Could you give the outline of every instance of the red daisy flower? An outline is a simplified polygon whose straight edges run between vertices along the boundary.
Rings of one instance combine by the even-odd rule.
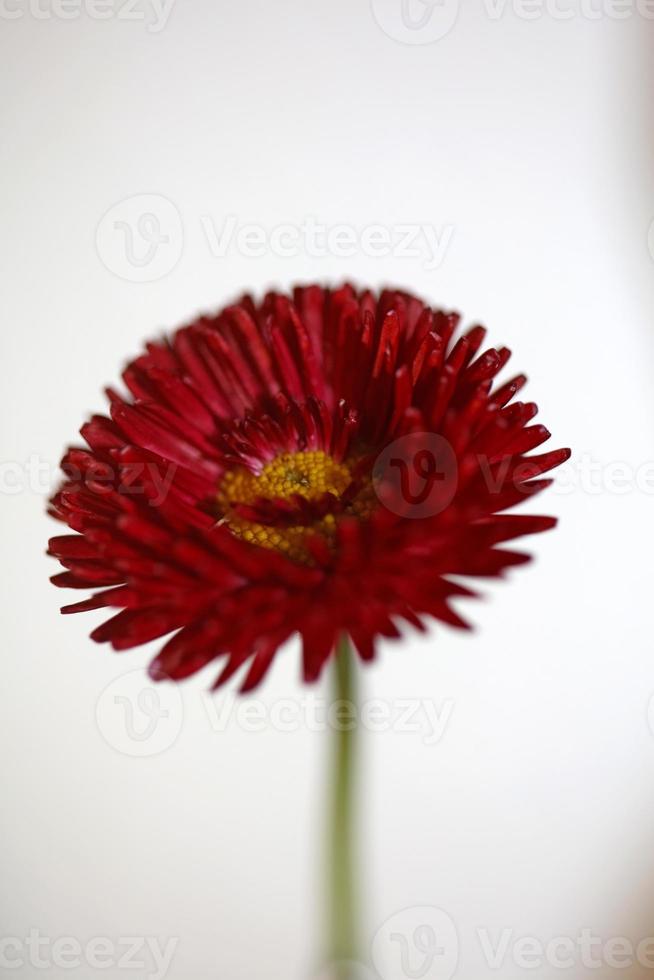
[[[537,478],[569,457],[567,449],[526,456],[550,437],[543,425],[530,425],[537,405],[512,400],[527,379],[521,375],[493,390],[493,380],[511,356],[505,347],[479,352],[486,331],[477,325],[455,341],[459,316],[432,309],[405,291],[359,292],[347,285],[335,290],[311,286],[295,289],[292,297],[270,292],[258,306],[249,296],[156,342],[126,368],[123,376],[130,398],[109,391],[110,417],[96,415],[80,429],[89,448],[70,448],[61,462],[66,478],[51,502],[51,513],[78,533],[52,538],[49,550],[68,570],[52,579],[57,586],[102,589],[90,599],[64,607],[64,613],[108,607],[121,610],[91,634],[120,651],[174,632],[150,667],[152,677],[184,678],[218,658],[225,660],[216,687],[249,661],[244,690],[259,683],[279,647],[295,632],[302,637],[305,680],[317,679],[340,634],[349,634],[363,660],[372,659],[376,636],[396,637],[402,619],[423,630],[423,617],[434,617],[459,628],[467,625],[452,608],[451,599],[475,594],[450,576],[497,576],[530,556],[498,545],[554,526],[552,518],[505,512],[552,482]]]

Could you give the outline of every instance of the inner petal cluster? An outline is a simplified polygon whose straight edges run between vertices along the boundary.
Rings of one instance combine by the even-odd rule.
[[[338,461],[322,450],[285,452],[277,456],[256,474],[242,466],[228,471],[222,479],[217,498],[222,520],[235,535],[261,547],[278,550],[294,560],[305,563],[311,562],[306,539],[313,534],[321,534],[331,546],[334,541],[338,516],[344,514],[364,519],[373,511],[375,497],[369,472],[360,477],[361,460]]]

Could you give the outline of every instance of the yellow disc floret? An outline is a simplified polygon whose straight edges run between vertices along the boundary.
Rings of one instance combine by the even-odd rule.
[[[307,501],[317,501],[329,493],[339,501],[352,487],[354,475],[350,464],[336,461],[322,450],[281,454],[264,466],[258,475],[242,467],[227,472],[219,487],[218,502],[222,517],[234,534],[249,542],[266,548],[279,550],[294,560],[305,562],[309,560],[306,542],[307,534],[320,533],[332,544],[335,536],[336,514],[330,511],[309,524],[259,523],[243,518],[235,509],[239,505],[255,505],[262,500],[269,501],[279,500],[292,502],[298,495]],[[374,496],[371,483],[367,480],[364,486],[343,506],[343,512],[363,518],[371,513]]]

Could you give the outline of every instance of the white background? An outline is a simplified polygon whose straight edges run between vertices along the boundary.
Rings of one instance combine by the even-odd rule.
[[[152,650],[113,655],[86,636],[101,616],[59,617],[62,601],[75,601],[47,584],[58,568],[43,555],[48,535],[60,532],[44,515],[45,494],[24,469],[32,456],[52,466],[143,339],[250,289],[343,278],[375,286],[391,281],[485,323],[493,341],[514,349],[514,370],[525,370],[555,445],[571,445],[577,464],[531,509],[561,517],[559,530],[529,542],[539,559],[503,585],[483,585],[487,602],[465,605],[477,628],[471,636],[437,628],[384,648],[362,680],[366,698],[427,698],[454,705],[443,739],[428,746],[418,732],[365,733],[362,838],[366,871],[366,955],[375,932],[400,909],[438,906],[454,921],[459,940],[459,978],[621,977],[640,980],[649,970],[551,964],[527,972],[508,956],[499,971],[484,960],[476,931],[510,929],[543,941],[587,929],[605,938],[654,934],[654,742],[646,713],[654,686],[652,645],[652,467],[639,489],[633,477],[619,494],[610,464],[627,463],[633,473],[653,458],[651,257],[647,231],[654,216],[652,121],[654,23],[633,10],[624,20],[571,6],[572,18],[549,11],[533,21],[513,11],[493,19],[482,0],[469,0],[446,37],[393,37],[401,0],[177,1],[161,31],[145,3],[106,19],[8,0],[0,18],[2,93],[2,937],[178,937],[169,978],[275,980],[311,977],[320,962],[320,839],[327,734],[308,731],[215,729],[201,696],[213,672],[202,674],[169,703],[176,741],[155,756],[122,753],[120,733],[107,737],[96,722],[99,696],[111,681],[147,663]],[[452,230],[446,255],[436,270],[421,256],[212,255],[202,221],[221,229],[228,216],[269,230],[313,217],[327,227],[414,224]],[[138,204],[114,214],[97,232],[107,210],[135,195],[163,195],[163,275],[149,283],[126,261],[113,217],[131,222]],[[283,653],[257,697],[300,698],[297,651]],[[150,975],[148,970],[0,968],[0,976],[82,978]]]

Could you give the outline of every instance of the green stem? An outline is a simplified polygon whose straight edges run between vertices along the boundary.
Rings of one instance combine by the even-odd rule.
[[[333,712],[337,721],[333,734],[334,741],[332,781],[329,866],[330,962],[341,972],[336,974],[337,980],[348,980],[345,963],[356,961],[358,952],[358,926],[356,904],[354,829],[354,811],[355,751],[357,718],[356,691],[356,667],[347,635],[343,634],[336,644],[334,669],[334,702],[345,702],[348,708]]]

